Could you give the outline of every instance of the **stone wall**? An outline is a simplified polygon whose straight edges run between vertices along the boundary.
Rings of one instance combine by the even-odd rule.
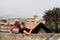
[[[60,33],[54,34],[56,33],[45,33],[33,34],[29,35],[21,34],[16,34],[4,33],[0,33],[0,40],[60,40]]]

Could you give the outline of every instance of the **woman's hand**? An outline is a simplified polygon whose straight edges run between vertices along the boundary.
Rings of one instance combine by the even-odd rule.
[[[28,32],[25,30],[23,30],[23,33],[27,35],[30,35],[32,31],[32,29]]]

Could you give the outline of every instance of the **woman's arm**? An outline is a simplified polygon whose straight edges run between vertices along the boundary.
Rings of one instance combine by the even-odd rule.
[[[23,33],[27,35],[31,34],[32,30],[32,29],[28,32],[25,30],[23,30]]]

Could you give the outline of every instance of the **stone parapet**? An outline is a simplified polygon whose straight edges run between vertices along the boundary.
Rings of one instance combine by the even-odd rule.
[[[21,34],[16,34],[4,33],[0,33],[0,40],[60,40],[60,33],[45,33],[33,34],[29,35]]]

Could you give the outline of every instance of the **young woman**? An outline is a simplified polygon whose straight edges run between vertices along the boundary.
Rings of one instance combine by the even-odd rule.
[[[26,28],[22,26],[20,26],[22,30],[22,33],[29,35],[29,34],[34,33],[38,33],[41,28],[42,28],[46,31],[44,32],[51,33],[51,30],[46,27],[43,23],[39,23],[41,24],[38,24],[35,28],[31,29]]]
[[[46,27],[43,23],[39,23],[35,28],[31,29],[24,27],[22,23],[22,25],[18,24],[20,23],[16,21],[15,23],[15,27],[14,25],[12,29],[11,27],[11,32],[16,32],[23,33],[28,35],[32,33],[38,33],[41,28],[42,28],[46,31],[44,32],[51,33],[51,30]]]

